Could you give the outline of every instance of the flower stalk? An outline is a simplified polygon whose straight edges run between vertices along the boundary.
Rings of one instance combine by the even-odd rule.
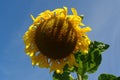
[[[81,75],[77,73],[77,79],[79,80],[83,80]]]

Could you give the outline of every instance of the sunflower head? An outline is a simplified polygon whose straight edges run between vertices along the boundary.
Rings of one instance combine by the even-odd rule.
[[[81,28],[81,26],[85,26],[82,22],[82,17],[77,15],[77,13],[76,9],[73,8],[71,9],[73,13],[72,15],[68,15],[67,12],[67,8],[65,7],[63,8],[59,8],[52,11],[48,10],[45,11],[41,13],[35,18],[31,15],[32,19],[33,19],[33,23],[26,32],[23,37],[26,46],[25,48],[25,52],[30,56],[33,65],[37,65],[41,67],[51,68],[50,69],[50,71],[54,71],[55,70],[60,72],[61,74],[63,70],[63,67],[67,64],[70,66],[77,66],[77,64],[75,60],[74,53],[76,53],[78,50],[85,54],[87,53],[89,48],[90,40],[85,33],[91,30],[90,27]]]

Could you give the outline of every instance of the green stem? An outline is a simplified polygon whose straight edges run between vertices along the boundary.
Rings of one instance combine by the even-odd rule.
[[[78,80],[83,80],[80,74],[77,73],[77,76]]]

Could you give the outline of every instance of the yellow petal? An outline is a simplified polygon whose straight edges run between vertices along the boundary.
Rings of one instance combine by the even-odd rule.
[[[88,32],[92,30],[89,26],[86,27],[81,29],[82,32]]]
[[[31,13],[30,17],[31,17],[34,22],[35,20],[35,19],[33,15]]]
[[[73,14],[74,15],[78,15],[76,9],[75,8],[71,8],[71,10]]]

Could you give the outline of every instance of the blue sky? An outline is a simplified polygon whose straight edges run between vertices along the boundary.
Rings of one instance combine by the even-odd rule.
[[[24,50],[24,46],[23,42],[22,37],[24,33],[32,23],[32,21],[30,17],[30,13],[36,16],[41,12],[47,9],[53,10],[54,9],[60,7],[67,6],[69,9],[73,7],[76,8],[79,14],[84,14],[85,16],[83,22],[87,25],[91,26],[92,30],[89,34],[88,32],[89,37],[93,40],[101,41],[105,43],[110,44],[110,48],[106,51],[104,53],[102,62],[97,72],[89,76],[89,80],[97,80],[98,75],[102,73],[109,73],[114,74],[118,76],[120,76],[120,61],[119,63],[120,57],[119,59],[120,53],[120,26],[120,0],[71,0],[1,0],[0,3],[0,30],[0,80],[52,80],[51,76],[53,75],[49,73],[49,69],[43,69],[36,67],[32,67],[30,60],[30,58],[25,54]]]

